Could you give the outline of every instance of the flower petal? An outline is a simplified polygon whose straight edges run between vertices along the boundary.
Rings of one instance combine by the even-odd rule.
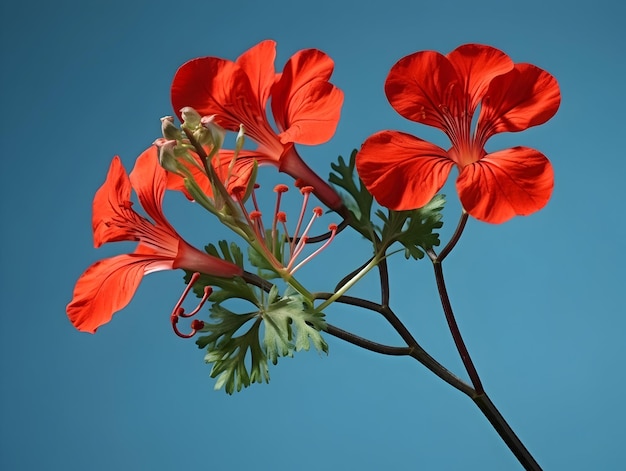
[[[525,147],[516,147],[489,154],[482,159],[463,168],[456,182],[457,189],[462,205],[469,214],[477,219],[491,223],[502,223],[517,215],[528,215],[541,209],[546,205],[551,195],[554,183],[553,170],[549,160],[541,153],[533,149]]]
[[[263,115],[262,107],[245,71],[238,63],[215,57],[202,57],[187,62],[181,66],[175,74],[171,88],[171,99],[175,113],[181,118],[180,110],[184,107],[190,106],[203,116],[215,114],[217,123],[228,130],[238,131],[239,125],[243,122],[242,117],[250,114],[255,117]]]
[[[334,66],[332,59],[321,51],[314,49],[306,49],[298,52],[291,57],[286,64],[282,73],[272,89],[272,110],[277,127],[282,133],[280,137],[283,144],[295,142],[312,145],[324,143],[330,139],[334,133],[338,122],[343,101],[343,92],[328,81],[332,73]]]
[[[399,60],[391,69],[385,84],[385,93],[392,107],[401,115],[410,120],[446,130],[446,120],[441,108],[461,100],[460,80],[456,70],[446,56],[434,51],[421,51],[407,56]]]
[[[460,104],[463,108],[459,110],[472,115],[490,83],[493,78],[506,73],[513,69],[515,63],[503,52],[490,46],[478,44],[467,44],[458,47],[447,55],[448,58],[456,70],[459,77],[462,81],[461,85],[464,95],[468,97],[466,105],[465,100]]]
[[[396,131],[383,131],[369,137],[364,143],[356,157],[356,165],[359,176],[369,191],[381,205],[394,210],[409,210],[421,207],[428,203],[444,184],[454,163],[448,157],[446,151],[433,144],[410,135]]]
[[[547,72],[531,64],[516,64],[514,69],[508,73],[494,78],[487,91],[483,101],[477,126],[478,132],[484,140],[495,133],[521,131],[533,126],[542,124],[554,116],[560,105],[560,93],[559,86],[555,78]]]
[[[141,205],[146,212],[158,226],[169,228],[175,233],[175,232],[163,214],[162,204],[167,182],[167,172],[164,168],[160,166],[158,158],[158,148],[155,146],[151,146],[142,153],[136,160],[135,165],[130,175],[130,179],[132,187],[135,191]]]
[[[334,134],[340,118],[341,107],[343,102],[343,92],[329,82],[318,82],[307,83],[291,96],[285,112],[285,120],[286,130],[278,136],[282,144],[295,143],[310,145],[317,145],[328,141]]]
[[[68,304],[66,311],[71,322],[78,330],[93,333],[102,325],[110,321],[114,313],[122,309],[129,303],[145,273],[152,271],[171,269],[172,260],[159,259],[153,255],[131,254],[125,254],[102,260],[95,263],[88,268],[78,280],[74,290],[72,301]]]
[[[93,203],[92,216],[92,227],[94,240],[94,244],[96,248],[107,242],[115,240],[123,240],[127,231],[115,225],[111,225],[107,222],[119,215],[120,209],[123,205],[129,205],[131,194],[131,184],[129,179],[119,157],[115,156],[111,163],[104,183],[96,192]]]
[[[271,88],[275,81],[276,75],[274,65],[276,54],[276,43],[272,40],[265,40],[254,46],[240,56],[236,62],[245,72],[249,80],[251,86],[257,98],[257,101],[263,108],[268,100]]]

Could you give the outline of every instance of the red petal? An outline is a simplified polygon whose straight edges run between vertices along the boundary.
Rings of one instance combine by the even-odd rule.
[[[88,268],[79,279],[75,287],[72,301],[67,306],[66,311],[71,322],[78,330],[93,333],[102,325],[110,321],[114,313],[122,309],[129,303],[145,273],[149,271],[163,270],[171,268],[171,261],[157,259],[153,256],[126,254],[102,260],[95,263]]]
[[[276,53],[276,45],[275,41],[269,40],[261,42],[244,53],[238,58],[236,62],[245,72],[260,105],[264,106],[269,97],[271,87],[274,83],[276,76],[274,64]]]
[[[306,84],[292,95],[286,109],[286,131],[278,135],[282,144],[295,143],[310,145],[317,145],[328,141],[334,134],[340,118],[341,107],[343,102],[343,92],[332,84],[318,81]]]
[[[95,247],[99,247],[103,244],[110,241],[123,239],[126,231],[114,225],[109,225],[107,222],[118,215],[121,206],[130,202],[131,192],[131,185],[128,177],[119,157],[115,156],[112,161],[104,184],[97,191],[93,200],[92,227]]]
[[[493,223],[502,223],[517,215],[528,215],[542,209],[547,203],[553,190],[553,169],[548,159],[542,154],[534,149],[523,147],[517,147],[488,154],[482,159],[463,168],[456,182],[457,190],[463,206],[470,215],[482,221]]]
[[[281,132],[281,140],[283,144],[294,142],[313,145],[325,142],[334,134],[338,122],[343,99],[343,92],[328,82],[334,67],[332,59],[324,53],[315,49],[308,49],[297,52],[289,59],[272,90],[272,110],[276,124]]]
[[[442,107],[459,102],[460,81],[455,69],[446,56],[434,51],[423,51],[412,54],[401,59],[392,67],[385,83],[385,93],[391,105],[399,114],[408,119],[446,130],[446,121],[441,112]]]
[[[410,135],[395,131],[382,131],[367,139],[356,157],[356,165],[359,176],[369,191],[381,205],[394,210],[407,210],[419,208],[427,204],[445,183],[453,163],[448,157],[446,151],[433,144]]]
[[[166,219],[163,213],[162,204],[167,182],[167,171],[161,167],[158,160],[158,150],[156,146],[151,146],[139,156],[136,160],[135,166],[130,175],[131,184],[137,195],[141,206],[157,225],[169,228],[175,232]]]
[[[472,115],[490,83],[493,78],[506,73],[513,69],[514,65],[513,61],[503,52],[490,46],[475,44],[467,44],[459,47],[447,55],[448,58],[457,71],[459,77],[462,81],[462,88],[465,95],[469,97],[469,109],[464,109],[460,111],[466,111]],[[467,108],[467,104],[463,103],[463,108]]]
[[[558,84],[555,78],[545,71],[530,64],[516,64],[515,69],[504,75],[494,78],[487,91],[482,107],[478,122],[478,132],[484,139],[496,133],[520,131],[547,121],[556,113],[560,104],[560,92]]]
[[[171,98],[174,109],[180,119],[180,110],[186,106],[190,106],[203,116],[216,114],[218,124],[232,131],[238,131],[240,123],[244,122],[243,117],[250,114],[255,117],[264,115],[263,109],[258,102],[258,96],[253,90],[247,75],[243,68],[234,62],[215,57],[205,57],[192,60],[182,65],[175,74],[171,89]]]

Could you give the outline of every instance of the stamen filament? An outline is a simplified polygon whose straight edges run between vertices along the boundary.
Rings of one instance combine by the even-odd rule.
[[[289,271],[295,260],[302,251],[306,245],[307,239],[308,239],[307,235],[311,228],[313,223],[316,219],[322,215],[322,210],[319,206],[313,209],[313,215],[305,229],[302,235],[298,240],[298,242],[292,254],[290,254],[290,260],[289,265],[286,267]]]
[[[306,208],[310,195],[314,188],[311,186],[304,186],[299,189],[303,195],[303,202],[300,214],[298,220],[290,245],[290,253],[293,254],[295,247],[296,241],[299,237],[299,232],[303,221]]]
[[[188,334],[181,333],[177,325],[180,317],[188,318],[197,314],[208,299],[212,292],[212,287],[207,285],[204,289],[204,293],[197,307],[189,313],[185,313],[182,304],[192,287],[199,278],[201,273],[194,271],[183,293],[176,304],[170,316],[172,327],[177,336],[184,338],[191,338],[196,332],[204,327],[204,322],[195,319],[191,324],[192,332]]]
[[[330,237],[326,240],[324,244],[294,267],[290,272],[292,275],[300,268],[305,264],[309,262],[309,261],[320,253],[331,243],[335,236],[337,232],[337,226],[338,225],[334,224],[329,225],[329,229],[331,233]]]

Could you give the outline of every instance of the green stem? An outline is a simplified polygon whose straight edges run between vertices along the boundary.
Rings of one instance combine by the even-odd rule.
[[[348,281],[338,290],[321,304],[315,308],[315,312],[321,312],[327,307],[339,298],[346,292],[364,276],[380,262],[377,256],[374,256],[369,263],[364,266],[353,278]]]

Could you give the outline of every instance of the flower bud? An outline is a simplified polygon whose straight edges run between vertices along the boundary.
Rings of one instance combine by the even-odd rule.
[[[243,124],[240,124],[239,132],[238,133],[236,138],[235,149],[235,153],[238,153],[243,147],[245,140],[245,132]]]
[[[211,115],[209,116],[203,116],[201,119],[201,125],[209,131],[211,136],[211,143],[214,148],[221,148],[223,144],[225,137],[225,131],[220,125],[215,122],[215,115]]]
[[[177,158],[175,154],[175,148],[177,144],[177,140],[168,140],[161,138],[155,141],[154,144],[158,146],[159,150],[159,164],[166,170],[178,174],[180,173],[178,168],[180,164],[178,162]]]
[[[179,130],[174,123],[174,118],[171,116],[166,116],[161,118],[161,129],[163,137],[167,140],[173,140],[177,141],[182,139],[182,134],[180,130]]]
[[[194,130],[200,125],[201,121],[201,117],[199,113],[193,108],[188,106],[181,109],[180,111],[182,118],[184,126],[189,129]]]

